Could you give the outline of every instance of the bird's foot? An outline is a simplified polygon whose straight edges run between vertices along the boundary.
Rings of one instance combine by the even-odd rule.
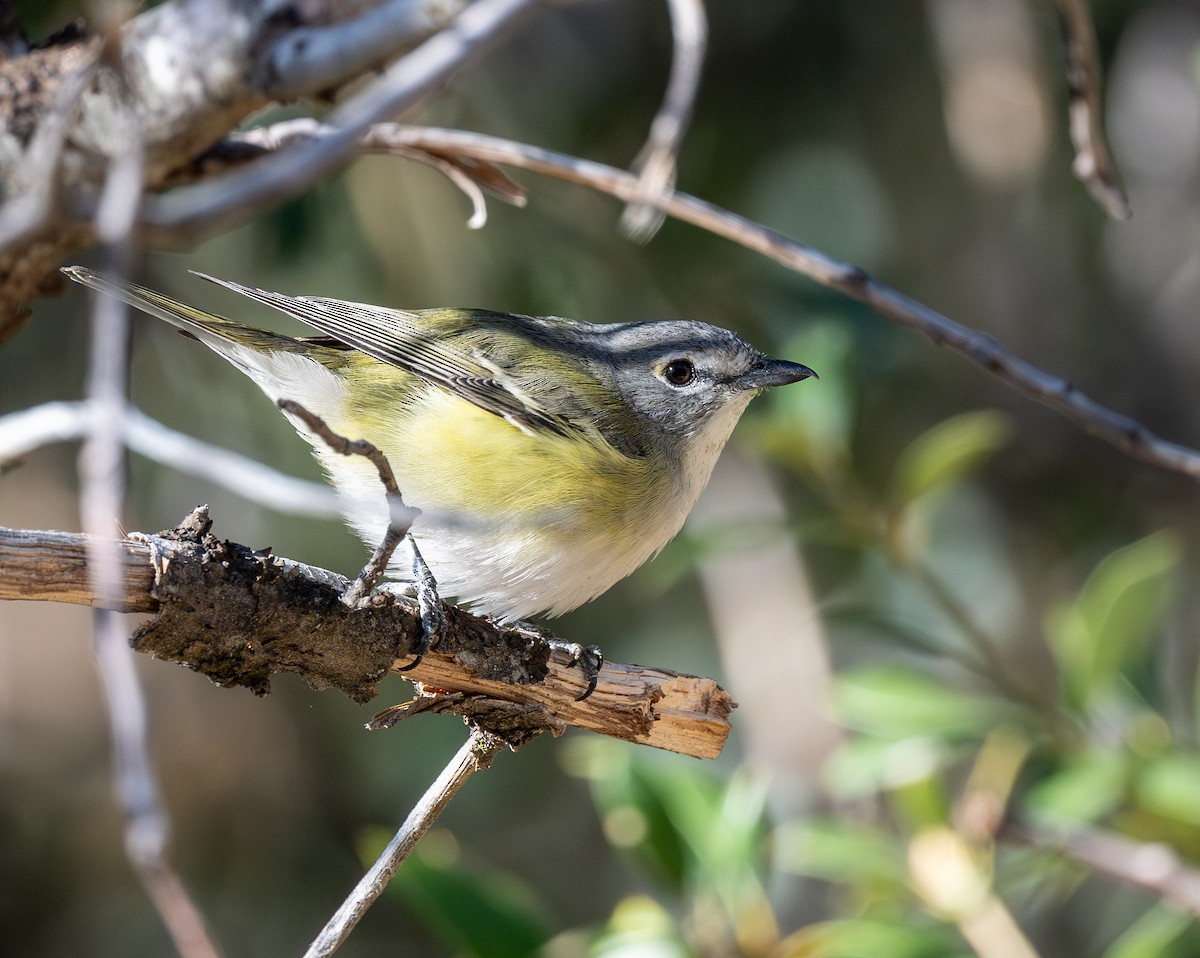
[[[569,657],[568,668],[578,667],[587,684],[586,688],[574,701],[582,701],[588,698],[596,689],[600,671],[604,663],[604,657],[600,648],[595,645],[584,646],[580,643],[542,636],[551,649],[565,652]]]

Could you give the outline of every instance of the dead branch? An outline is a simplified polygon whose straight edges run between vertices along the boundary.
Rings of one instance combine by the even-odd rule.
[[[1073,170],[1094,198],[1114,220],[1128,219],[1131,213],[1128,197],[1122,184],[1104,134],[1100,68],[1094,27],[1089,6],[1084,0],[1056,0],[1064,34],[1067,59],[1067,79],[1069,94],[1069,131],[1076,153]]]
[[[314,688],[336,688],[360,703],[374,697],[378,680],[412,661],[410,653],[420,635],[420,614],[413,599],[387,591],[352,609],[341,600],[349,583],[343,576],[212,537],[206,515],[199,510],[175,531],[121,539],[120,592],[112,605],[117,611],[155,613],[134,636],[135,649],[185,664],[224,686],[242,685],[262,695],[269,690],[271,674],[297,672]],[[570,726],[697,757],[715,757],[723,747],[734,702],[714,681],[640,666],[605,663],[595,693],[583,702],[574,701],[586,684],[582,674],[536,636],[447,606],[445,634],[418,667],[404,674],[425,694],[449,693],[431,710],[470,715],[485,725],[488,701],[512,702],[526,710],[526,723],[556,732]],[[100,606],[87,574],[86,537],[78,534],[0,528],[0,599],[28,599]]]
[[[144,187],[151,192],[162,188],[197,155],[249,115],[273,100],[328,93],[391,60],[454,22],[466,0],[315,0],[287,5],[287,17],[276,0],[171,0],[139,15],[110,37],[77,39],[0,62],[0,266],[0,342],[20,325],[22,303],[58,288],[55,267],[68,255],[93,243],[92,220],[98,192],[112,159],[122,152],[119,117],[125,97],[139,124],[144,152]],[[375,83],[338,108],[347,120],[414,103],[479,53],[499,28],[467,44],[452,36],[430,47],[439,56],[419,58],[404,70],[407,100],[382,102]],[[537,6],[536,0],[490,0],[470,7],[476,22],[499,2],[512,14]],[[299,192],[337,163],[337,151],[323,145],[321,164],[309,164]],[[204,196],[177,197],[175,212],[208,202]],[[124,79],[98,66],[110,46],[109,60],[119,60]]]
[[[664,99],[652,123],[647,141],[633,164],[633,172],[638,175],[643,189],[648,196],[658,199],[674,188],[678,158],[683,139],[690,122],[699,85],[707,41],[707,19],[703,0],[668,0],[673,36],[673,52],[671,72]],[[662,210],[654,204],[631,203],[622,214],[622,226],[628,236],[645,243],[656,233],[664,218]]]
[[[143,234],[164,245],[182,240],[191,241],[226,229],[289,198],[301,194],[316,182],[346,163],[354,154],[358,141],[371,125],[396,115],[416,104],[481,54],[519,20],[539,6],[542,0],[476,0],[442,31],[405,56],[355,96],[338,106],[326,119],[334,135],[305,143],[303,147],[276,154],[235,173],[174,191],[167,197],[148,197],[142,220]]]

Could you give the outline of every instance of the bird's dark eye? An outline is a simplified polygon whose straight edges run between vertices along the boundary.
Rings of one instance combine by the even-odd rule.
[[[691,361],[684,359],[673,359],[662,368],[661,373],[664,380],[671,385],[680,387],[687,385],[692,382],[695,376],[695,367]]]

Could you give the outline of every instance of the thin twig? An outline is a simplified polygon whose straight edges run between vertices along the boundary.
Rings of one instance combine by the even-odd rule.
[[[263,91],[276,100],[290,100],[322,88],[333,89],[345,81],[349,66],[356,72],[365,72],[393,57],[398,50],[413,44],[414,38],[430,35],[466,6],[465,0],[443,0],[435,6],[421,0],[390,0],[354,18],[339,22],[333,30],[326,24],[289,30],[283,39],[270,47],[263,70],[268,79]],[[346,62],[352,56],[352,66]]]
[[[331,488],[326,485],[293,477],[243,455],[173,430],[127,403],[119,423],[125,445],[132,451],[148,459],[181,472],[209,480],[235,493],[247,501],[278,511],[319,517],[340,518],[343,514],[343,505]],[[0,474],[16,460],[43,446],[84,438],[91,427],[95,407],[85,401],[54,401],[0,417]]]
[[[707,40],[707,22],[703,0],[668,0],[672,26],[673,52],[671,71],[664,99],[651,125],[649,137],[633,165],[645,197],[660,200],[672,192],[675,182],[679,152],[691,118],[700,81]],[[628,204],[622,216],[622,227],[630,238],[643,242],[649,240],[662,224],[665,215],[659,206],[642,201]]]
[[[445,176],[468,196],[474,210],[467,224],[470,229],[483,228],[487,219],[485,192],[514,206],[523,207],[527,201],[526,192],[494,165],[441,154],[395,143],[386,134],[387,126],[370,128],[355,145],[356,154],[382,154],[404,157],[429,166]],[[298,117],[261,127],[234,132],[220,140],[195,159],[187,176],[206,175],[253,161],[266,154],[336,132],[334,128],[312,117]]]
[[[997,642],[976,620],[970,609],[927,564],[918,562],[907,566],[941,610],[951,619],[979,656],[985,667],[977,670],[953,649],[941,648],[942,652],[986,678],[991,684],[1014,700],[1042,712],[1052,711],[1053,704],[1043,695],[1013,674]]]
[[[141,222],[150,232],[165,231],[163,239],[217,232],[283,200],[296,196],[347,161],[372,124],[389,119],[414,105],[482,55],[522,19],[542,4],[543,0],[475,0],[452,23],[394,64],[367,88],[331,113],[326,121],[336,132],[314,139],[303,148],[284,151],[240,171],[177,190],[164,197],[147,197]]]
[[[116,793],[125,815],[125,851],[179,952],[185,958],[217,958],[219,953],[206,932],[204,920],[169,863],[167,844],[169,828],[149,752],[146,706],[124,624],[117,613],[101,607],[94,613],[94,653],[105,693],[110,722]],[[123,586],[121,550],[108,532],[120,514],[124,493],[124,448],[121,425],[125,413],[128,345],[128,308],[113,297],[95,297],[87,392],[93,414],[80,456],[82,522],[90,534],[88,564],[94,588],[106,603],[117,599]],[[125,148],[111,163],[97,212],[96,233],[106,249],[109,272],[118,277],[128,274],[134,252],[132,236],[143,185],[143,158],[140,125],[133,110],[126,108],[113,120],[123,126]],[[110,46],[110,69],[117,64]],[[123,85],[124,79],[117,67],[116,76]]]
[[[357,455],[368,459],[376,468],[385,490],[389,513],[389,520],[384,537],[343,598],[348,604],[354,605],[368,596],[385,573],[389,562],[396,548],[408,533],[418,511],[405,505],[391,466],[382,451],[365,439],[351,440],[334,432],[323,420],[298,403],[287,398],[277,401],[278,408],[285,413],[300,419],[334,451],[343,455]]]
[[[1004,827],[1000,837],[1025,845],[1064,856],[1092,871],[1106,876],[1126,885],[1143,889],[1200,918],[1200,871],[1185,864],[1167,844],[1139,842],[1116,833],[1095,829],[1059,833],[1043,828],[1013,824]]]
[[[488,768],[496,756],[507,744],[501,739],[472,726],[470,736],[418,802],[382,853],[313,942],[304,958],[323,958],[334,953],[345,940],[372,903],[378,898],[421,837],[426,833],[449,802],[475,772]]]
[[[979,365],[1028,398],[1048,406],[1133,458],[1200,479],[1200,451],[1160,438],[1135,419],[1091,399],[1064,378],[1048,373],[1012,353],[989,335],[967,328],[874,279],[858,266],[838,261],[785,235],[685,193],[676,192],[657,202],[668,215],[735,242],[850,298],[865,303],[885,319],[909,329]],[[531,171],[583,185],[629,202],[639,199],[640,188],[634,175],[610,166],[487,135],[453,130],[396,126],[391,133],[398,142]]]
[[[1102,119],[1101,74],[1095,32],[1088,5],[1084,0],[1056,0],[1064,35],[1067,59],[1067,80],[1069,92],[1069,128],[1076,155],[1073,167],[1075,174],[1085,185],[1093,197],[1113,219],[1126,220],[1132,214],[1128,199],[1106,141]]]

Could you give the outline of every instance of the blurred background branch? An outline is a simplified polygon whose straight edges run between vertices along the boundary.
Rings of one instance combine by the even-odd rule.
[[[1091,10],[1085,0],[1056,0],[1063,27],[1067,60],[1067,81],[1070,95],[1069,112],[1069,130],[1076,153],[1073,169],[1095,199],[1113,219],[1124,220],[1131,215],[1129,201],[1109,149],[1103,126],[1102,91],[1100,65]]]

